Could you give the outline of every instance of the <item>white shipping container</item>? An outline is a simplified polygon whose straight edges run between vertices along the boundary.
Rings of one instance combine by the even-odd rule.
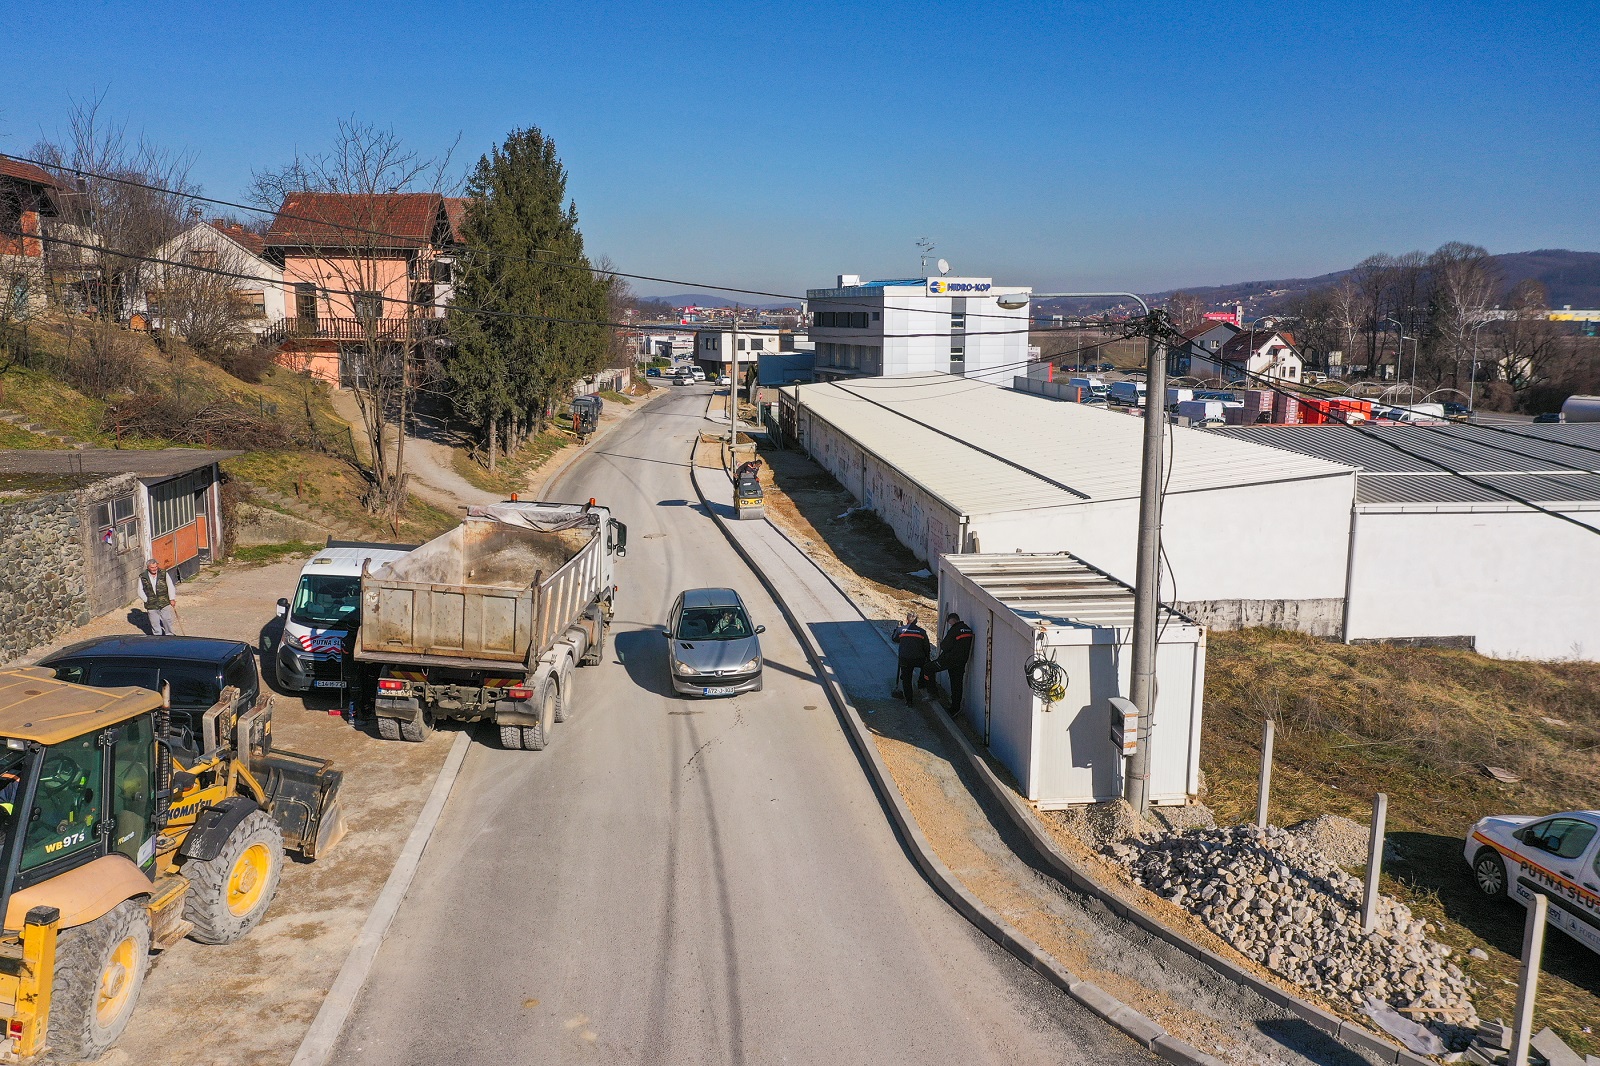
[[[954,610],[974,629],[974,648],[966,676],[963,712],[974,732],[1016,779],[1024,796],[1044,810],[1109,800],[1123,795],[1125,764],[1112,739],[1110,698],[1130,694],[1133,590],[1069,554],[995,554],[948,555],[939,560],[940,620]],[[1197,793],[1205,658],[1205,629],[1184,616],[1164,608],[1157,658],[1157,698],[1151,726],[1151,801],[1163,805],[1182,805]],[[1054,662],[1064,674],[1064,698],[1048,703],[1029,686],[1024,667],[1036,655]]]
[[[1176,413],[1181,417],[1189,418],[1192,422],[1210,418],[1223,418],[1223,405],[1222,401],[1192,399],[1178,402]]]

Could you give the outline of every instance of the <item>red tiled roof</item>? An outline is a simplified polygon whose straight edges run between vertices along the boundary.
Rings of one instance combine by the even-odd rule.
[[[260,234],[251,231],[238,224],[218,219],[210,221],[210,225],[219,232],[241,246],[254,255],[261,256],[265,248],[265,238]]]
[[[1271,330],[1249,330],[1237,334],[1222,346],[1221,352],[1224,358],[1236,361],[1256,352],[1275,340],[1294,351],[1293,339],[1282,332]]]
[[[0,156],[0,175],[25,182],[50,188],[64,188],[61,183],[37,166],[4,156]]]
[[[1237,327],[1228,322],[1217,320],[1209,320],[1182,333],[1183,339],[1191,341],[1220,326],[1224,326],[1239,331]]]
[[[452,238],[459,243],[462,239],[462,229],[466,214],[468,199],[463,197],[444,197],[444,204],[451,230]]]
[[[265,237],[264,246],[383,248],[410,249],[429,245],[444,210],[443,197],[436,193],[407,193],[367,195],[330,193],[296,193],[287,195]]]

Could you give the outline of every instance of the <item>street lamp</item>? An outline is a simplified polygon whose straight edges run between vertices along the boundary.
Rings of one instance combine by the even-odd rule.
[[[1415,383],[1417,369],[1418,349],[1417,337],[1404,335],[1402,323],[1391,316],[1386,316],[1385,321],[1393,323],[1396,327],[1398,340],[1397,344],[1396,375],[1398,380],[1399,367],[1403,356],[1403,344],[1407,339],[1413,342],[1413,371],[1411,377],[1410,386],[1414,403]]]
[[[1160,559],[1161,495],[1166,377],[1166,345],[1152,336],[1149,344],[1135,587],[1130,696],[1139,713],[1136,747],[1125,776],[1125,798],[1142,816],[1149,810],[1150,735],[1156,691],[1155,674],[1159,624],[1158,584]],[[1131,292],[1082,292],[1074,293],[996,293],[997,306],[1006,310],[1023,309],[1035,298],[1129,298],[1136,302],[1147,319],[1151,312],[1144,298]]]

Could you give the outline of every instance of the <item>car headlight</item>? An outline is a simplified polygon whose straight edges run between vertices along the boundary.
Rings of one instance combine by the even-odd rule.
[[[696,672],[694,668],[689,664],[680,662],[676,664],[675,668],[677,673],[681,675],[690,675]]]
[[[740,668],[740,672],[746,672],[753,671],[759,668],[761,664],[760,656],[756,656],[744,663]]]

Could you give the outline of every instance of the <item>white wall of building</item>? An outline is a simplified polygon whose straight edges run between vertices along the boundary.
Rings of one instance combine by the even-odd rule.
[[[180,263],[190,263],[245,277],[227,279],[229,285],[251,302],[260,301],[262,316],[250,320],[247,325],[254,332],[260,332],[286,316],[286,296],[282,269],[269,261],[258,257],[206,222],[196,222],[157,250],[152,258]],[[156,264],[151,267],[149,289],[158,290],[164,285],[168,273],[176,275],[182,268]],[[135,300],[132,310],[149,311],[147,294],[141,292]]]
[[[779,352],[784,335],[778,328],[742,327],[735,333],[731,329],[701,330],[695,333],[694,359],[699,363],[731,364],[736,346],[740,364],[753,363],[759,355]]]
[[[1472,636],[1479,652],[1501,658],[1563,658],[1600,659],[1600,537],[1550,515],[1522,510],[1376,510],[1369,506],[1358,513],[1347,612],[1347,640]],[[1600,529],[1600,510],[1569,512],[1581,521]]]
[[[999,307],[995,295],[1030,291],[1026,287],[996,286],[987,278],[935,278],[908,280],[891,284],[852,285],[808,291],[808,303],[812,316],[810,335],[818,350],[818,367],[840,367],[871,375],[892,376],[933,372],[959,373],[1005,385],[1024,367],[1028,358],[1029,313],[1026,307],[1008,311]],[[852,326],[818,325],[822,313],[863,314],[865,321]]]

